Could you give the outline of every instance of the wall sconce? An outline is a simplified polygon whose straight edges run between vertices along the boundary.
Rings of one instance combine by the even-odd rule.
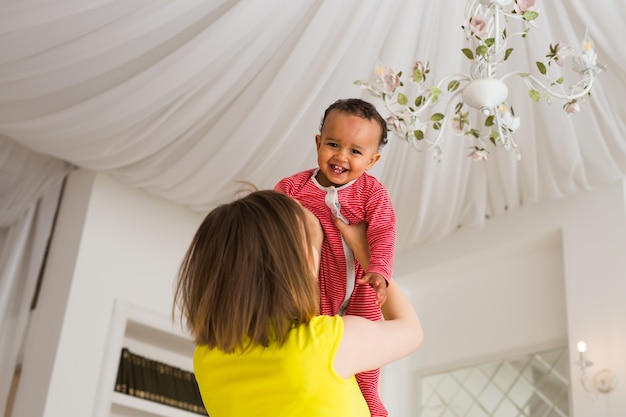
[[[593,362],[589,361],[585,358],[587,347],[585,341],[579,341],[577,347],[579,354],[579,361],[573,362],[581,367],[581,371],[580,375],[581,379],[581,384],[585,391],[595,396],[598,393],[605,394],[614,390],[617,384],[617,376],[613,370],[606,368],[595,373],[591,379],[586,370],[589,367],[593,366]]]

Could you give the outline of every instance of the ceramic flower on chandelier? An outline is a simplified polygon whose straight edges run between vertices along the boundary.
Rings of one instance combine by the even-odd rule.
[[[430,80],[429,62],[416,61],[408,75],[379,62],[376,66],[376,76],[372,81],[356,80],[355,84],[366,89],[373,96],[381,100],[389,115],[387,121],[389,130],[407,142],[418,151],[433,150],[435,159],[440,161],[442,157],[441,145],[446,131],[456,135],[467,137],[472,142],[468,156],[475,160],[488,160],[488,144],[514,150],[519,160],[520,154],[512,134],[520,127],[521,121],[507,101],[508,88],[503,81],[512,76],[519,76],[528,88],[528,96],[535,101],[545,100],[549,103],[555,98],[565,100],[564,111],[569,114],[580,112],[580,104],[590,92],[595,76],[607,68],[598,63],[591,39],[586,33],[579,54],[563,42],[550,45],[544,60],[535,62],[539,77],[529,72],[515,71],[497,77],[497,71],[513,52],[513,48],[507,47],[507,40],[515,36],[526,38],[539,14],[539,10],[534,0],[468,0],[463,28],[468,45],[460,50],[470,62],[470,73],[448,75],[435,82]],[[550,68],[563,67],[570,59],[573,68],[580,76],[580,80],[566,87],[564,78],[558,74],[553,76]],[[522,29],[511,34],[505,26],[512,22],[516,23]]]

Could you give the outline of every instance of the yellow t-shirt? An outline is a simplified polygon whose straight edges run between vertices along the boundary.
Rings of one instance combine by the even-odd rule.
[[[333,361],[343,334],[343,322],[340,316],[315,316],[308,325],[301,325],[291,331],[285,344],[280,348],[273,345],[266,348],[258,347],[242,353],[227,354],[217,349],[209,349],[205,346],[197,346],[194,355],[194,371],[206,409],[211,417],[271,416],[276,417],[317,417],[350,417],[371,416],[368,407],[354,377],[342,378],[333,370]]]

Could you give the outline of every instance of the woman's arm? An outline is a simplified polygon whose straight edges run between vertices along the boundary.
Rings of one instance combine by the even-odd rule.
[[[316,278],[319,276],[320,259],[321,251],[324,235],[319,219],[309,210],[305,207],[297,200],[296,200],[301,207],[305,215],[306,221],[306,227],[309,233],[311,257],[308,261],[312,264],[311,268]]]
[[[360,372],[378,368],[408,355],[421,346],[423,339],[423,333],[420,321],[412,305],[395,281],[391,280],[387,289],[387,299],[381,308],[385,321],[371,321],[361,317],[353,316],[344,316],[344,334],[334,362],[334,367],[337,373],[345,378]],[[360,258],[369,254],[364,225],[349,226],[345,225],[338,225],[344,238],[353,251],[360,263]]]
[[[334,362],[335,371],[342,377],[347,377],[367,370],[376,369],[409,355],[422,345],[423,333],[420,321],[414,309],[396,282],[392,281],[387,289],[387,302],[381,307],[385,320],[379,321],[372,321],[358,316],[344,316],[344,334]]]

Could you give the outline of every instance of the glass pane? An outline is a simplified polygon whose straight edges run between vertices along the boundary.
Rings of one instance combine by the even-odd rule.
[[[564,347],[547,351],[533,353],[526,356],[488,362],[435,374],[424,376],[422,380],[422,402],[420,416],[427,417],[569,417],[569,389],[570,383],[568,349]]]

